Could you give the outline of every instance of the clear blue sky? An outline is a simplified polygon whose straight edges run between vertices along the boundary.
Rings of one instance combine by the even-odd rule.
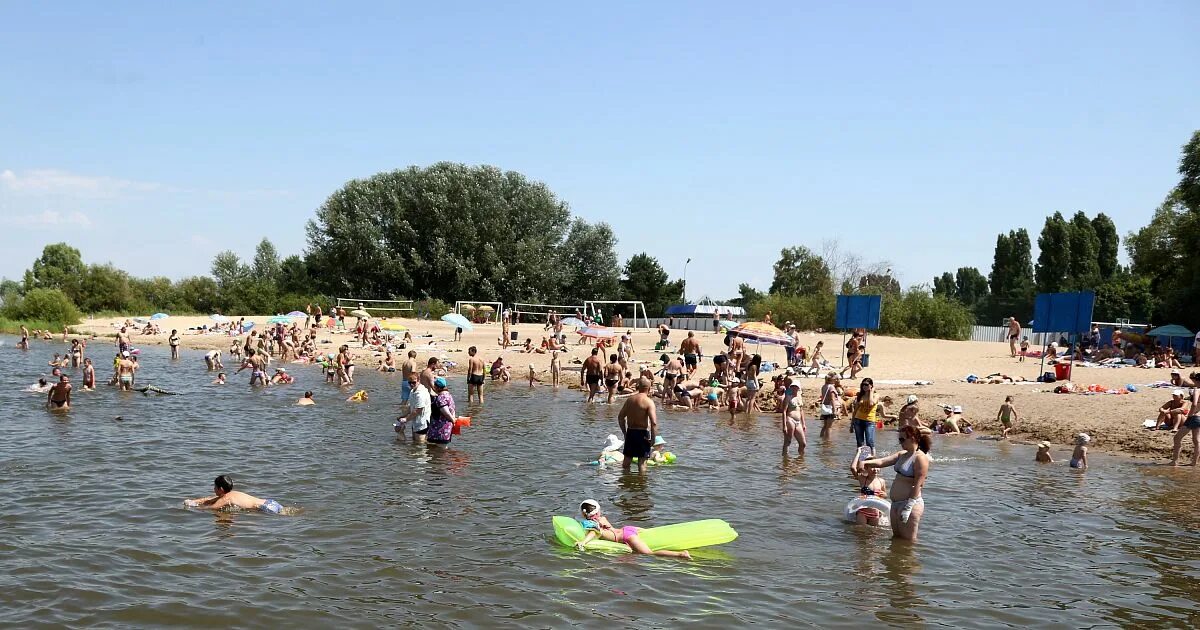
[[[971,264],[988,273],[997,232],[1024,226],[1036,237],[1046,213],[1107,212],[1123,234],[1142,225],[1175,182],[1179,148],[1199,126],[1200,2],[898,3],[718,2],[492,3],[312,3],[10,2],[0,5],[0,275],[18,279],[46,243],[65,240],[82,250],[86,262],[111,262],[138,275],[182,276],[207,273],[214,253],[228,248],[248,257],[264,235],[286,255],[305,248],[304,223],[328,195],[348,179],[439,160],[492,164],[545,182],[587,220],[613,224],[622,258],[647,250],[676,278],[689,256],[689,296],[731,297],[740,281],[767,288],[780,247],[840,237],[869,259],[888,259],[904,285],[926,282],[941,271]]]

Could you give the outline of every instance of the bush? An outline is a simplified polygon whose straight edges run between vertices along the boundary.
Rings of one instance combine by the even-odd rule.
[[[81,313],[67,295],[58,289],[39,289],[29,290],[21,299],[6,300],[3,316],[15,320],[36,320],[53,323],[55,327],[78,324],[81,319]]]
[[[439,319],[443,316],[451,312],[452,308],[445,302],[439,299],[433,298],[420,300],[414,302],[414,308],[417,317],[426,317],[432,320]]]
[[[830,294],[796,296],[768,295],[748,306],[748,314],[752,320],[761,320],[769,310],[772,314],[772,319],[778,326],[789,320],[800,330],[829,329],[833,328],[836,299]]]
[[[889,293],[883,297],[879,328],[876,333],[896,336],[964,340],[969,338],[974,318],[971,310],[957,301],[933,295],[923,289],[913,288],[902,294]],[[796,296],[768,295],[750,305],[747,310],[751,319],[760,321],[767,311],[772,312],[772,319],[778,326],[789,320],[801,330],[828,329],[834,328],[836,297],[831,294]]]

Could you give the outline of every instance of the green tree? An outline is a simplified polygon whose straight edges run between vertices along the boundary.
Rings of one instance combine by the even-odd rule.
[[[623,272],[624,277],[621,281],[624,299],[642,301],[650,317],[657,317],[664,313],[667,307],[682,300],[682,282],[670,282],[668,275],[657,259],[645,253],[640,253],[633,256],[626,262]]]
[[[251,269],[252,273],[256,280],[268,282],[274,285],[278,282],[281,270],[281,265],[277,250],[268,239],[263,238],[257,246]]]
[[[1184,145],[1178,171],[1182,178],[1176,188],[1180,202],[1192,212],[1200,212],[1200,129],[1193,133],[1188,143]]]
[[[833,282],[829,268],[821,258],[804,246],[782,248],[779,259],[774,266],[774,278],[769,292],[773,294],[786,295],[832,294]]]
[[[960,267],[955,274],[955,298],[974,312],[985,304],[989,296],[988,281],[976,267]]]
[[[313,292],[313,287],[306,263],[298,256],[292,255],[285,258],[280,265],[279,284],[280,293],[304,294]]]
[[[741,283],[738,287],[739,297],[732,299],[727,302],[731,305],[749,309],[750,305],[762,300],[767,295],[747,283]]]
[[[29,291],[19,300],[11,304],[6,304],[4,314],[8,318],[18,320],[37,320],[52,323],[56,325],[73,325],[79,323],[82,317],[76,306],[64,292],[58,289],[35,288]]]
[[[1118,256],[1120,244],[1120,240],[1114,222],[1105,213],[1100,213],[1092,219],[1092,224],[1098,240],[1098,261],[1100,280],[1106,281],[1112,278],[1118,269]]]
[[[564,284],[558,291],[568,303],[581,303],[586,300],[599,299],[610,299],[620,294],[620,268],[615,250],[616,238],[610,226],[606,223],[590,224],[581,219],[575,219],[563,244],[560,248],[560,262]]]
[[[307,269],[320,290],[339,295],[416,298],[426,295],[452,302],[457,299],[516,301],[544,301],[556,298],[566,287],[568,274],[561,273],[562,247],[568,228],[574,229],[567,204],[556,197],[544,184],[489,166],[472,166],[441,162],[426,168],[410,167],[348,182],[324,202],[308,225]],[[592,251],[612,264],[595,285],[610,292],[582,295],[588,299],[616,296],[619,270],[615,252]],[[584,269],[582,263],[569,270],[572,278]],[[615,241],[606,225],[599,233]]]
[[[1035,272],[1036,288],[1041,293],[1068,291],[1071,275],[1070,230],[1061,212],[1056,212],[1047,218],[1038,241],[1040,251]]]
[[[955,275],[949,272],[945,272],[940,276],[934,277],[933,282],[933,295],[945,298],[955,298],[957,294],[956,280]]]
[[[27,283],[26,289],[38,288],[57,289],[61,290],[72,300],[79,298],[79,283],[86,269],[80,251],[63,242],[44,246],[41,256],[33,264],[29,274],[33,284]]]
[[[213,314],[219,309],[220,299],[218,284],[211,277],[203,276],[197,276],[182,279],[176,283],[175,292],[181,309],[203,314]]]
[[[1078,211],[1072,218],[1068,225],[1069,271],[1069,288],[1073,290],[1094,290],[1100,281],[1101,273],[1099,264],[1100,240],[1091,221],[1084,212]]]
[[[872,293],[879,293],[884,294],[897,295],[901,293],[901,288],[899,282],[889,273],[868,272],[860,276],[858,280],[858,288],[860,293],[866,289],[870,288]]]
[[[109,263],[102,265],[90,265],[87,269],[80,286],[81,300],[80,307],[87,312],[110,311],[129,312],[134,301],[128,274]]]
[[[1023,228],[998,235],[992,268],[988,280],[991,295],[987,312],[982,314],[977,313],[978,319],[997,321],[1004,317],[1018,317],[1025,321],[1032,313],[1034,294],[1034,278],[1031,251],[1031,241],[1027,231]]]
[[[1116,321],[1116,319],[1126,318],[1134,322],[1150,322],[1157,303],[1153,290],[1151,278],[1144,276],[1138,276],[1125,272],[1117,274],[1097,287],[1094,316],[1099,321]]]

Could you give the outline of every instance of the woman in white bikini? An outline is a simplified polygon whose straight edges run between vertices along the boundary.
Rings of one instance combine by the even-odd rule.
[[[928,454],[931,444],[931,437],[924,432],[911,426],[903,426],[898,430],[900,444],[903,450],[881,458],[868,459],[860,464],[868,468],[882,468],[889,465],[894,466],[896,477],[891,487],[889,497],[892,503],[890,519],[894,537],[912,541],[917,541],[919,524],[924,512],[922,489],[927,477],[931,464]]]

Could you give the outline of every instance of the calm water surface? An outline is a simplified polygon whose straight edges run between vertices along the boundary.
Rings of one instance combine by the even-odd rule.
[[[703,626],[917,624],[951,626],[1200,626],[1200,512],[1195,500],[1199,474],[1092,456],[1092,471],[1032,465],[1033,448],[985,441],[939,439],[927,488],[922,538],[915,546],[891,541],[890,533],[845,525],[839,517],[854,485],[845,473],[853,450],[853,435],[840,431],[832,444],[813,444],[804,458],[785,459],[770,417],[728,424],[727,415],[664,413],[662,430],[679,456],[678,465],[653,470],[644,478],[575,464],[592,458],[615,423],[615,408],[581,405],[578,391],[530,390],[524,385],[491,388],[486,409],[464,409],[461,380],[451,381],[462,410],[474,415],[474,426],[449,451],[429,451],[398,440],[390,427],[398,399],[398,375],[359,374],[359,384],[372,393],[368,404],[343,403],[348,394],[324,383],[315,369],[296,366],[299,383],[260,391],[246,387],[246,372],[219,388],[208,384],[201,353],[185,351],[179,362],[157,347],[143,351],[140,379],[184,394],[173,398],[100,391],[75,393],[75,408],[66,416],[46,413],[41,396],[20,391],[49,370],[45,363],[62,343],[36,343],[32,351],[18,352],[7,336],[0,351],[0,624],[34,626],[374,626],[397,624],[423,627]],[[726,518],[741,533],[733,544],[701,551],[694,562],[568,551],[549,543],[550,515],[572,514],[579,501],[596,497],[617,524],[655,525],[712,517]],[[181,508],[181,500],[211,491],[211,478],[229,472],[241,489],[301,509],[299,515],[213,514]],[[94,344],[101,380],[108,380],[107,344]],[[291,405],[306,387],[315,390],[318,407]],[[894,431],[880,434],[880,445],[893,449]]]

